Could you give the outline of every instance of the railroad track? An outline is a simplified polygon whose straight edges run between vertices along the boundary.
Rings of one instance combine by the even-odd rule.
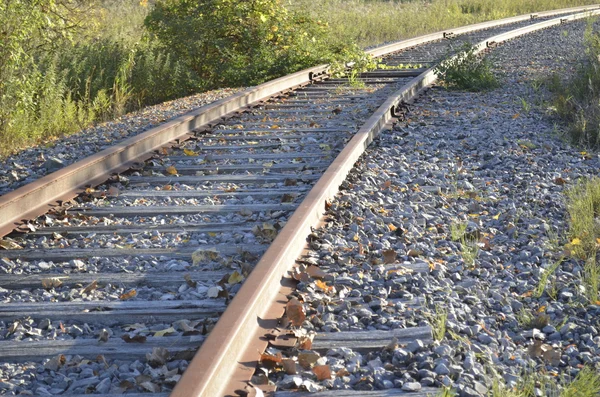
[[[465,40],[485,46],[487,38],[499,42],[516,29],[533,27],[547,19],[546,26],[558,23],[551,14],[540,13],[537,18],[523,17],[436,34],[371,50],[390,68],[361,74],[356,80],[327,78],[327,67],[317,67],[224,101],[127,142],[0,198],[4,232],[29,230],[26,234],[14,233],[2,239],[0,287],[4,304],[0,309],[1,393],[72,394],[168,393],[178,383],[173,396],[217,396],[243,388],[257,359],[256,349],[268,344],[256,338],[248,349],[248,340],[277,324],[287,300],[283,299],[273,308],[268,307],[277,295],[281,275],[300,253],[311,226],[317,225],[325,200],[331,197],[367,144],[395,116],[401,116],[403,104],[434,79],[429,68]],[[399,345],[432,338],[428,326],[378,333],[346,333],[316,336],[313,350],[361,346],[365,350],[385,347],[394,337]],[[295,344],[284,333],[272,335],[272,346]],[[273,98],[238,114],[231,115],[233,107]],[[262,329],[233,330],[256,323],[258,315]],[[236,299],[218,325],[217,321],[234,295]],[[421,304],[418,300],[396,302],[410,307]],[[426,265],[415,264],[413,272],[429,271]],[[68,198],[79,191],[77,198],[55,204],[57,198]],[[103,180],[101,186],[85,187]],[[190,362],[200,345],[201,352]],[[576,17],[563,17],[564,23]]]

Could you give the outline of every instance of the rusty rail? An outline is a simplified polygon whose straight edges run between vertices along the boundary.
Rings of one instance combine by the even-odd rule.
[[[258,354],[268,343],[264,336],[277,326],[277,322],[283,313],[289,286],[286,278],[282,278],[287,270],[291,268],[305,247],[305,240],[311,229],[319,224],[326,201],[336,194],[339,186],[367,146],[392,118],[395,110],[398,106],[414,97],[424,88],[437,80],[432,67],[394,94],[374,113],[337,157],[303,201],[256,266],[190,364],[171,396],[176,397],[208,397],[230,395],[245,388],[257,364]],[[583,13],[550,20],[491,37],[475,45],[477,52],[483,51],[491,43],[500,43],[534,31],[595,15],[600,15],[600,8],[576,8]],[[414,39],[386,46],[391,52],[444,37],[442,32],[420,38]],[[493,26],[489,23],[474,25],[479,29]],[[387,53],[376,49],[371,52],[380,56]],[[453,31],[463,33],[469,31],[466,27]],[[511,17],[512,22],[519,21]]]

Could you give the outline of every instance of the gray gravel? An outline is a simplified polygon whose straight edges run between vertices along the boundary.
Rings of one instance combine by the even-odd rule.
[[[583,365],[600,366],[599,306],[587,302],[581,280],[583,262],[567,257],[549,277],[540,297],[533,294],[544,273],[561,258],[567,224],[563,192],[580,178],[597,174],[600,163],[597,153],[584,153],[561,138],[561,127],[547,112],[549,95],[539,82],[553,72],[570,73],[581,51],[585,21],[528,35],[497,48],[490,56],[501,67],[502,88],[483,93],[456,92],[436,87],[423,94],[412,107],[407,121],[382,134],[356,165],[328,210],[328,226],[313,233],[309,257],[327,273],[328,293],[312,281],[300,283],[297,295],[304,301],[308,316],[302,327],[307,332],[324,332],[384,330],[434,324],[447,313],[445,338],[428,344],[418,340],[392,350],[386,349],[362,355],[347,349],[333,349],[318,360],[340,376],[318,382],[312,372],[299,373],[294,383],[286,382],[290,375],[272,374],[270,379],[282,388],[375,390],[393,388],[416,390],[421,386],[452,386],[460,396],[486,396],[494,380],[515,388],[524,370],[567,378],[575,376]],[[394,250],[399,263],[429,262],[432,271],[425,274],[404,274],[384,262],[384,252]],[[425,306],[412,311],[400,301],[425,297]],[[355,305],[338,304],[349,296]]]

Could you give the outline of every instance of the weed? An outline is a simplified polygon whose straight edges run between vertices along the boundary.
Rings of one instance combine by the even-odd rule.
[[[518,323],[521,328],[527,329],[531,328],[531,324],[533,321],[534,316],[528,311],[524,308],[522,308],[516,314],[515,316]]]
[[[537,145],[528,140],[517,140],[517,144],[522,147],[531,150],[537,148]]]
[[[443,340],[445,336],[446,332],[446,324],[448,316],[447,310],[441,304],[435,304],[435,312],[429,315],[429,320],[431,324],[433,336],[434,340],[439,341]]]
[[[441,82],[449,88],[460,89],[471,91],[481,91],[496,88],[501,85],[491,69],[491,64],[488,59],[477,55],[475,47],[470,44],[466,43],[463,47],[462,51],[456,56],[445,60],[436,66],[434,70]]]
[[[564,82],[556,75],[552,75],[548,80],[548,88],[554,94],[552,110],[556,112],[567,123],[570,140],[576,144],[592,148],[600,148],[600,108],[598,104],[600,97],[600,33],[594,32],[590,21],[585,34],[586,55],[573,76]]]
[[[436,395],[435,397],[453,397],[457,396],[457,394],[455,390],[449,387],[443,387]]]
[[[600,392],[600,374],[592,368],[585,366],[579,372],[575,379],[566,385],[560,393],[560,397],[592,397],[597,396]]]
[[[522,97],[518,97],[518,98],[520,101],[522,108],[525,113],[529,113],[531,109],[531,105],[523,98]]]
[[[584,260],[583,285],[585,286],[587,298],[592,302],[598,300],[599,282],[599,278],[600,270],[596,259],[597,255],[597,246],[600,236],[600,225],[596,219],[597,214],[600,213],[600,178],[596,177],[581,181],[565,192],[567,209],[569,216],[569,242],[566,247],[574,257]]]
[[[476,237],[468,235],[467,230],[467,222],[460,222],[450,224],[450,236],[453,241],[459,241],[460,245],[461,255],[465,264],[468,268],[472,268],[475,264],[476,260],[479,255],[479,248]]]
[[[450,226],[451,238],[454,241],[458,241],[462,239],[465,235],[467,227],[467,223],[466,222],[462,222],[456,223],[453,222]]]
[[[540,280],[533,293],[533,297],[540,298],[545,290],[549,278],[556,270],[560,265],[565,258],[561,258],[552,264],[549,268],[545,269],[540,278]]]

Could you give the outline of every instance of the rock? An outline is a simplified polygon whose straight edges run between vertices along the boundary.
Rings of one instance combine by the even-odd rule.
[[[420,391],[422,387],[420,383],[416,382],[407,382],[403,384],[402,389],[404,391],[411,392],[415,392]]]

